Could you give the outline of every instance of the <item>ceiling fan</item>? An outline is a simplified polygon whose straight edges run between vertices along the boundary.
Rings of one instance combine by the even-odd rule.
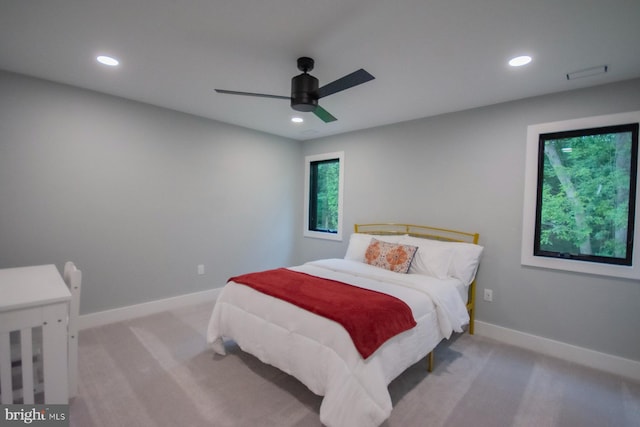
[[[214,90],[219,93],[272,98],[290,100],[292,109],[303,112],[313,112],[315,115],[326,123],[338,120],[318,104],[319,99],[361,84],[374,79],[372,75],[363,69],[360,69],[323,86],[319,87],[318,79],[307,73],[314,68],[314,59],[307,57],[300,57],[297,61],[297,68],[304,73],[295,76],[291,80],[291,96],[284,96],[247,92],[243,92],[219,89]]]

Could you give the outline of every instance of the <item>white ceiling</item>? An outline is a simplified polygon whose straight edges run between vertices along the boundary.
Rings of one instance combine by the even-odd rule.
[[[634,0],[153,0],[0,0],[0,69],[16,72],[140,101],[299,140],[309,139],[538,95],[640,77],[640,1]],[[289,96],[291,76],[297,75],[296,58],[310,55],[317,63],[311,74],[319,78],[321,86],[362,67],[377,79],[322,99],[320,104],[339,120],[326,125],[311,113],[303,113],[304,124],[290,123],[294,112],[285,100],[215,94],[216,88]],[[607,64],[608,73],[567,82],[566,73]],[[526,67],[512,68],[506,64],[509,57],[529,53],[534,61]],[[116,68],[103,67],[94,60],[101,53],[117,57],[122,63]]]

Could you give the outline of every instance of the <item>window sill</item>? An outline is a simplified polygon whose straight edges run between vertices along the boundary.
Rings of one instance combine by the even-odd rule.
[[[307,237],[320,239],[338,241],[342,241],[342,235],[340,232],[336,233],[318,232],[317,231],[305,230],[304,233],[304,237]]]

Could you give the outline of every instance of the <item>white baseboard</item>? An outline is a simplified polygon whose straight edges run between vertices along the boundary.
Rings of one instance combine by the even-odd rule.
[[[476,320],[475,325],[475,333],[478,335],[523,348],[614,374],[640,381],[640,361],[631,360],[534,335]],[[219,294],[222,288],[216,288],[209,290],[174,297],[79,316],[79,329],[84,329],[136,318],[164,311],[215,300]]]
[[[640,381],[640,362],[576,346],[507,328],[476,320],[475,325],[475,334],[485,337],[554,357],[573,362],[599,370]]]
[[[174,297],[109,310],[81,315],[78,321],[79,329],[85,329],[135,318],[157,313],[162,311],[174,309],[209,301],[213,302],[216,299],[222,288],[215,288],[210,290],[182,295]]]

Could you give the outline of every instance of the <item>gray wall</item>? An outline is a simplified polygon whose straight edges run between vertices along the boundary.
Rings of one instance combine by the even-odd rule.
[[[231,275],[253,270],[293,264],[295,238],[301,229],[302,210],[300,177],[301,145],[297,142],[143,104],[0,71],[0,268],[51,263],[61,268],[65,261],[74,260],[84,272],[81,313],[94,312],[222,286]],[[197,264],[205,264],[205,276],[197,276]]]
[[[479,320],[639,361],[640,282],[521,267],[520,256],[526,129],[531,124],[640,109],[640,80],[524,100],[300,143],[130,101],[0,71],[0,268],[36,264],[76,261],[84,271],[81,313],[88,313],[218,287],[234,274],[321,258],[343,256],[347,241],[335,242],[302,237],[303,155],[345,150],[345,223],[347,237],[354,222],[392,221],[428,224],[480,232],[486,250],[478,276],[478,287],[494,289],[494,303],[477,302]],[[196,264],[206,264],[206,275],[196,276]]]
[[[477,319],[524,332],[635,360],[640,360],[640,282],[523,267],[520,262],[526,133],[527,125],[604,114],[640,110],[640,79],[622,83],[528,99],[305,142],[304,155],[345,150],[344,224],[348,232],[344,242],[339,243],[300,237],[300,261],[343,255],[354,222],[409,222],[479,232],[485,251],[478,276],[478,287],[494,289],[494,301],[490,303],[478,300]]]

